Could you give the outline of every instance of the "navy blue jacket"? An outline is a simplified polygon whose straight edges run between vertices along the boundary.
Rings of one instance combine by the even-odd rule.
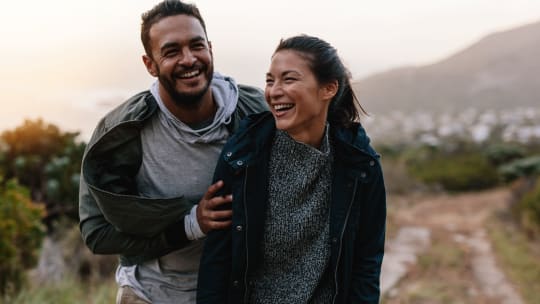
[[[225,185],[220,194],[233,193],[233,220],[231,229],[213,231],[208,234],[201,260],[198,284],[197,303],[247,303],[250,284],[249,275],[261,261],[260,242],[263,238],[265,214],[268,200],[268,165],[272,141],[275,131],[275,121],[269,111],[249,116],[243,121],[239,129],[225,146],[217,164],[214,180],[224,180]],[[331,251],[330,266],[334,274],[335,288],[335,295],[333,303],[378,303],[380,295],[379,279],[384,250],[386,210],[385,188],[378,155],[371,147],[365,131],[358,123],[348,129],[330,129],[334,152],[334,174],[332,182],[332,198],[330,206],[330,229]]]

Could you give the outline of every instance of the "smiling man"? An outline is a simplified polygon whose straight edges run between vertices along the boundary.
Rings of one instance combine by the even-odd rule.
[[[222,206],[231,202],[231,196],[214,196],[223,185],[222,181],[211,185],[214,168],[223,145],[242,117],[266,109],[262,90],[236,84],[233,79],[214,73],[212,47],[208,40],[204,22],[195,5],[170,0],[161,2],[142,16],[141,38],[146,52],[143,61],[149,73],[158,79],[149,89],[134,96],[106,115],[99,123],[86,149],[82,167],[79,208],[81,233],[88,247],[96,254],[119,254],[120,260],[115,279],[119,285],[117,303],[195,303],[197,277],[204,236],[211,230],[229,228],[231,212]]]

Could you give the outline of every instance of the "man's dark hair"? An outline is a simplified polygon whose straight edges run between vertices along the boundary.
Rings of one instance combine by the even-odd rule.
[[[167,17],[179,15],[184,15],[191,16],[199,20],[200,23],[203,28],[205,35],[207,36],[205,23],[197,7],[193,4],[185,3],[178,0],[165,0],[155,6],[150,10],[142,14],[141,36],[141,40],[147,55],[152,57],[150,42],[150,29],[154,24]]]

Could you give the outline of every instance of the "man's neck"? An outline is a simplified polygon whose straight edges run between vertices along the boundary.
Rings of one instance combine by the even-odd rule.
[[[167,109],[177,118],[184,123],[190,125],[200,123],[207,120],[211,119],[214,115],[217,109],[216,104],[213,99],[212,90],[209,88],[206,93],[202,96],[200,101],[197,105],[191,106],[183,106],[176,103],[169,96],[165,97],[160,87],[159,91],[162,98],[162,100]]]

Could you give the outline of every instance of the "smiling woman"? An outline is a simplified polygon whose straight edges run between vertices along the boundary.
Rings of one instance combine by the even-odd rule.
[[[198,303],[378,303],[380,295],[379,278],[384,250],[386,205],[384,184],[378,155],[371,147],[364,128],[358,123],[360,107],[351,88],[350,75],[332,46],[317,37],[302,35],[282,40],[274,52],[266,78],[265,97],[272,111],[249,116],[225,146],[216,166],[215,180],[222,180],[233,197],[233,229],[211,231],[207,236],[199,272]]]

